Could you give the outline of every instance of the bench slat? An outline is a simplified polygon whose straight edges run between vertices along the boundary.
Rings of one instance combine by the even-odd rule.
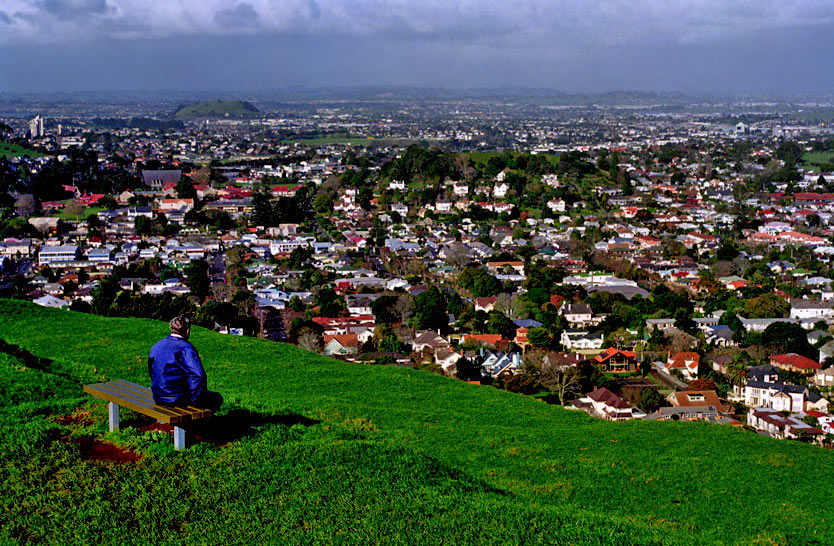
[[[159,411],[160,406],[150,405],[141,401],[132,399],[121,394],[105,388],[97,388],[104,384],[84,385],[84,392],[93,395],[93,396],[116,404],[149,416],[154,418],[164,423],[175,424],[183,421],[183,416],[169,412]]]
[[[113,403],[152,417],[164,423],[175,424],[212,416],[212,412],[206,409],[189,406],[184,407],[178,406],[158,406],[153,399],[151,390],[141,385],[122,380],[117,380],[104,383],[98,383],[84,386],[84,392]]]
[[[125,392],[135,392],[138,394],[146,395],[151,402],[158,407],[163,407],[167,410],[170,410],[178,413],[181,415],[187,415],[196,420],[201,418],[210,416],[212,412],[204,408],[200,408],[192,406],[158,406],[153,399],[151,390],[142,386],[122,380],[117,380],[109,383],[115,384],[122,388]]]
[[[97,397],[128,407],[129,404],[139,407],[136,411],[155,417],[161,418],[167,419],[172,417],[177,418],[182,416],[182,414],[170,411],[163,407],[156,406],[153,402],[138,396],[123,392],[115,388],[111,385],[103,384],[94,385],[92,389],[86,389],[84,390]]]

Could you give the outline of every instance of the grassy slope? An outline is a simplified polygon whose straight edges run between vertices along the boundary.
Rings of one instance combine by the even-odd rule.
[[[0,157],[12,158],[24,156],[33,157],[31,158],[41,157],[43,154],[34,150],[13,143],[5,142],[0,142]]]
[[[229,101],[205,101],[185,106],[177,111],[173,116],[177,119],[187,119],[209,117],[248,118],[257,116],[260,114],[259,110],[249,103],[244,101],[234,100]]]
[[[210,543],[259,540],[343,542],[466,543],[675,544],[833,543],[832,493],[828,485],[834,477],[833,453],[797,443],[771,440],[727,427],[696,423],[602,422],[517,395],[405,369],[342,364],[281,344],[195,331],[192,339],[204,358],[212,387],[224,393],[230,406],[268,414],[301,415],[322,421],[314,426],[267,425],[258,434],[221,449],[201,444],[182,454],[173,454],[170,440],[129,429],[105,437],[137,448],[147,456],[135,466],[82,462],[74,446],[54,440],[62,435],[105,433],[105,406],[76,393],[81,382],[122,377],[147,384],[145,359],[151,344],[166,333],[167,324],[145,320],[104,318],[39,308],[22,302],[0,301],[0,337],[54,361],[43,374],[53,390],[29,395],[32,401],[0,410],[2,483],[12,484],[0,507],[0,528],[10,536],[82,543],[96,537],[109,544],[143,536],[185,541],[191,532]],[[88,427],[75,431],[53,423],[50,416],[88,405],[97,416]]]

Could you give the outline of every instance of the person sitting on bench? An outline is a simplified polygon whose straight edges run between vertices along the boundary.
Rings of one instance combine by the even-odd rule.
[[[166,406],[193,406],[216,411],[222,405],[223,397],[218,393],[207,390],[207,376],[197,351],[188,340],[190,332],[190,318],[183,316],[178,316],[170,321],[171,335],[162,339],[154,345],[149,354],[148,363],[152,394],[156,404]]]

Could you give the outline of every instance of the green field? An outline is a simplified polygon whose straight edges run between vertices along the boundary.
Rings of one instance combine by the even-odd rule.
[[[816,152],[805,152],[802,157],[801,167],[816,172],[820,172],[820,164],[829,164],[834,163],[834,152],[826,151],[818,151]]]
[[[255,106],[248,102],[237,100],[215,101],[203,101],[181,107],[174,114],[174,118],[180,120],[207,118],[220,118],[241,119],[258,117],[261,113]]]
[[[42,156],[44,154],[17,144],[6,142],[0,142],[0,157],[11,158],[26,156],[33,158]]]
[[[0,543],[95,544],[638,544],[834,544],[834,495],[828,487],[834,478],[834,453],[795,442],[773,440],[730,427],[701,423],[603,422],[526,397],[408,369],[348,364],[326,359],[286,345],[195,330],[192,340],[204,358],[210,387],[225,394],[227,402],[212,426],[214,433],[249,428],[255,433],[220,445],[202,442],[178,454],[165,434],[128,427],[118,433],[106,433],[106,405],[81,393],[81,384],[119,377],[147,384],[146,354],[153,343],[167,333],[167,324],[150,320],[107,318],[40,308],[25,302],[0,301],[0,337],[45,360],[0,355],[0,484]],[[135,463],[112,463],[84,459],[81,438],[94,435],[144,455]],[[123,425],[131,421],[130,411],[123,411]]]
[[[71,212],[66,209],[60,209],[51,215],[65,220],[76,221],[83,221],[91,214],[97,214],[102,211],[105,207],[86,207],[77,214]]]

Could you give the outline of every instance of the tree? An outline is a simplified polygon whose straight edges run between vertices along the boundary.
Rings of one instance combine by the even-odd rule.
[[[440,290],[436,287],[432,287],[416,296],[414,299],[414,319],[415,327],[421,329],[430,329],[440,332],[445,332],[448,328],[448,316],[446,310],[446,302]]]
[[[333,211],[333,206],[334,202],[333,198],[329,195],[325,193],[318,193],[314,199],[313,198],[312,206],[315,210],[317,212],[321,214],[325,214],[329,213]]]
[[[269,197],[264,190],[253,193],[252,200],[252,208],[251,220],[252,224],[259,226],[272,226],[273,210]]]
[[[778,322],[770,325],[763,331],[761,338],[761,344],[781,353],[796,353],[813,359],[818,357],[818,352],[810,344],[807,339],[807,332],[798,324],[782,322]]]
[[[663,397],[656,388],[643,388],[640,392],[637,405],[646,413],[652,413],[656,411],[661,407],[665,405],[665,401]]]
[[[298,337],[298,346],[301,348],[311,352],[320,352],[322,344],[320,337],[313,331],[307,328],[303,328]]]
[[[370,307],[375,318],[378,324],[392,324],[400,320],[400,316],[395,307],[399,298],[396,294],[383,294],[371,303]]]
[[[326,286],[319,289],[315,295],[315,301],[319,308],[319,315],[325,317],[337,317],[345,307],[344,303],[334,290],[328,286]]]
[[[182,175],[180,179],[177,183],[176,188],[177,197],[181,199],[185,199],[189,198],[197,200],[197,193],[190,178]]]
[[[504,293],[498,295],[493,308],[502,313],[512,320],[517,320],[523,318],[525,314],[525,308],[522,301],[517,294],[511,295]]]
[[[146,216],[140,215],[135,218],[134,223],[134,227],[137,235],[151,235],[152,220]]]
[[[483,377],[484,372],[482,366],[474,361],[464,357],[458,360],[456,364],[456,376],[460,379],[466,381],[480,381]]]
[[[745,351],[735,356],[727,366],[727,374],[731,384],[738,387],[742,387],[745,382],[747,369],[749,365],[749,357]]]
[[[568,398],[575,394],[580,382],[579,373],[575,367],[561,368],[551,364],[544,365],[539,375],[539,384],[544,388],[558,396],[561,404],[565,405]]]
[[[185,277],[185,283],[192,294],[202,299],[206,297],[210,292],[209,265],[204,259],[191,261],[184,269]]]
[[[499,311],[494,310],[489,313],[489,318],[487,324],[487,331],[491,334],[500,334],[502,338],[510,340],[514,339],[516,331],[516,326],[508,317]]]
[[[771,293],[767,293],[749,300],[744,304],[744,311],[746,318],[783,318],[787,316],[790,311],[790,304],[783,298]]]
[[[691,382],[688,387],[688,390],[702,391],[707,390],[716,390],[716,385],[712,379],[704,378],[698,378]]]
[[[553,341],[549,331],[545,328],[529,328],[527,334],[528,341],[531,345],[539,347],[550,347]]]

